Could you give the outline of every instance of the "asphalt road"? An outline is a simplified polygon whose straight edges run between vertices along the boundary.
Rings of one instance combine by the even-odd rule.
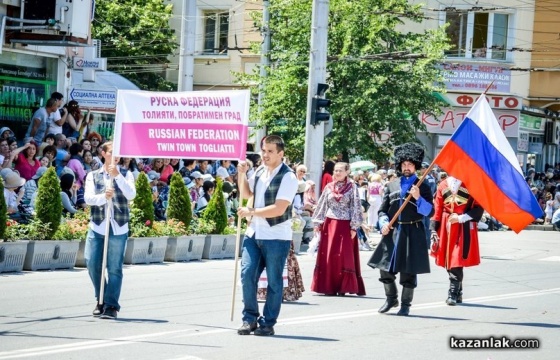
[[[95,319],[91,315],[94,305],[93,293],[86,270],[25,272],[0,275],[0,359],[163,359],[168,360],[215,359],[438,359],[446,357],[454,359],[558,359],[560,318],[560,232],[526,230],[518,235],[508,232],[481,232],[482,265],[465,270],[464,304],[454,307],[445,305],[448,283],[446,271],[433,265],[431,274],[421,275],[409,317],[395,317],[396,309],[385,315],[376,313],[384,300],[382,285],[378,281],[378,273],[364,265],[372,252],[361,252],[362,269],[367,291],[367,296],[326,297],[306,291],[302,299],[293,303],[284,303],[274,337],[238,336],[236,330],[240,323],[242,302],[239,289],[235,303],[234,322],[230,321],[234,261],[230,260],[207,260],[199,262],[126,266],[121,301],[122,308],[117,321]],[[538,349],[452,349],[451,345],[478,345],[473,339],[492,339],[497,347],[504,337],[512,346],[515,339],[524,339],[521,345],[538,343]],[[298,257],[305,283],[309,289],[314,262],[313,257],[303,254]]]

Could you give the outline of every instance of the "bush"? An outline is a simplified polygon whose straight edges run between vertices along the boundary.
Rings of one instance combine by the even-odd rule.
[[[49,230],[42,239],[38,238],[34,239],[37,240],[52,239],[60,224],[62,215],[62,201],[60,193],[61,191],[59,180],[54,167],[49,167],[45,174],[40,178],[35,207],[36,211],[35,219],[41,223],[47,225]]]
[[[188,229],[183,222],[173,219],[167,219],[167,221],[155,221],[152,227],[155,233],[159,236],[171,236],[173,237],[187,235],[188,233]]]
[[[7,207],[4,195],[4,189],[3,180],[1,176],[0,179],[0,239],[5,239],[7,226],[9,226],[7,212]]]
[[[39,240],[52,239],[54,234],[50,235],[52,232],[48,224],[43,223],[37,219],[32,219],[28,224],[24,224],[18,223],[14,221],[9,221],[10,225],[7,227],[6,234],[6,240]]]
[[[190,224],[192,217],[192,209],[189,191],[185,185],[183,179],[179,173],[173,173],[171,179],[168,199],[167,216],[168,221],[173,219],[184,224]],[[185,230],[189,230],[188,229],[185,225]]]
[[[83,211],[79,211],[72,217],[70,217],[70,213],[66,218],[65,217],[53,237],[54,240],[85,240],[89,229],[90,216],[89,207]]]
[[[189,233],[193,234],[202,235],[211,234],[214,232],[216,225],[215,227],[215,222],[211,220],[206,220],[202,218],[197,218],[192,221],[189,229]]]
[[[222,190],[223,182],[219,176],[216,180],[216,187],[214,192],[207,206],[202,215],[202,218],[207,221],[214,221],[215,225],[214,234],[222,234],[228,223],[227,211],[224,196]]]
[[[153,236],[155,235],[149,235],[153,232],[152,227],[155,215],[151,188],[146,174],[140,173],[136,181],[136,196],[132,203],[130,211],[130,220],[129,224],[130,232],[130,236],[136,237]]]

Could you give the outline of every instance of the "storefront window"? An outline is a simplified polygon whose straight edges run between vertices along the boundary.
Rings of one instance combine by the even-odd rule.
[[[45,104],[50,95],[56,88],[56,80],[57,59],[34,56],[23,54],[6,52],[0,55],[0,127],[8,126],[19,140],[23,138],[35,110]]]

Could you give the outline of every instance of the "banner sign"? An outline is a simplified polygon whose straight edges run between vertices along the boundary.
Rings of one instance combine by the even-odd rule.
[[[152,92],[132,90],[119,90],[117,94],[117,104],[113,152],[115,156],[148,158],[153,157],[191,159],[226,160],[244,160],[246,156],[246,148],[248,129],[250,94],[248,90],[226,91],[168,92]]]
[[[522,110],[522,98],[516,96],[504,95],[486,95],[486,99],[488,100],[490,107],[494,109]],[[480,95],[469,94],[465,93],[447,93],[439,95],[443,98],[453,107],[468,107],[474,104]]]
[[[89,87],[87,88],[75,87],[70,89],[69,95],[72,100],[76,100],[82,108],[114,109],[115,109],[116,105],[117,89],[108,87],[103,89],[95,88],[95,84],[91,85],[85,85]]]
[[[426,126],[427,132],[437,134],[453,134],[457,127],[462,123],[470,108],[442,108],[443,114],[436,118],[433,116],[422,112],[419,116],[419,120]],[[512,110],[500,110],[494,109],[493,112],[506,137],[517,138],[520,124],[520,111]]]
[[[445,82],[447,90],[452,91],[471,91],[479,93],[487,88],[490,83],[494,82],[488,92],[510,93],[511,77],[511,70],[499,65],[475,64],[451,64],[447,63],[443,65]]]

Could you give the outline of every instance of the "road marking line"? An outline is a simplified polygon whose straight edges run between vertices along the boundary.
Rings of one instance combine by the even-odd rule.
[[[68,344],[48,346],[0,352],[0,360],[7,359],[12,359],[25,357],[38,356],[97,348],[131,344],[151,338],[163,336],[175,335],[172,337],[190,337],[208,335],[231,332],[233,329],[225,328],[192,332],[196,330],[195,328],[144,334],[103,340],[93,340]],[[374,309],[364,310],[297,317],[280,321],[276,326],[285,326],[317,322],[345,319],[366,316],[374,316],[381,315]],[[538,290],[465,299],[465,302],[472,303],[478,303],[538,296],[560,293],[560,288],[554,288],[552,289]],[[443,300],[436,302],[414,305],[414,311],[443,307],[448,307]]]

